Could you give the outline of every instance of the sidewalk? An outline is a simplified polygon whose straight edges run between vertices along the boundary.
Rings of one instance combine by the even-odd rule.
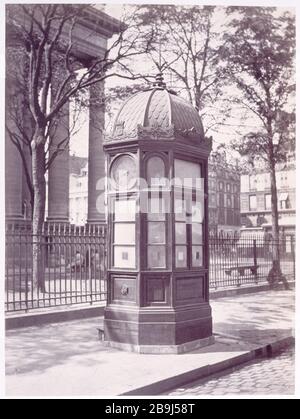
[[[294,331],[294,291],[268,291],[255,294],[222,298],[211,302],[213,312],[214,330],[216,341],[214,345],[182,355],[144,355],[124,352],[105,347],[98,338],[97,328],[103,320],[95,318],[7,331],[6,346],[6,388],[7,396],[16,397],[39,397],[97,396],[110,397],[123,394],[140,395],[158,395],[178,385],[222,370],[252,359],[269,345],[268,349],[291,342]]]

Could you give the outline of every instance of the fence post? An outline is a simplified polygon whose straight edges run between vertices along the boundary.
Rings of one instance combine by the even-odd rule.
[[[258,271],[257,260],[257,252],[256,239],[253,239],[253,255],[254,267],[255,283],[258,284],[258,274],[257,269]]]
[[[292,255],[293,271],[293,280],[295,281],[296,276],[295,259],[295,237],[293,236],[291,236],[291,249]]]

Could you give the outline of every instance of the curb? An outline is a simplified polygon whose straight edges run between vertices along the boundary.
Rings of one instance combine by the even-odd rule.
[[[271,291],[270,285],[267,283],[261,283],[263,284],[246,286],[241,286],[237,288],[216,290],[211,290],[209,294],[210,296],[210,300],[214,300],[220,298],[250,294],[265,291]],[[288,281],[289,284],[292,290],[295,288],[295,281]],[[278,288],[275,290],[284,290],[284,288],[283,284],[279,284]]]
[[[67,310],[61,310],[45,312],[35,312],[26,314],[10,316],[5,318],[5,326],[6,330],[22,328],[26,327],[39,326],[52,323],[58,323],[82,319],[86,319],[91,318],[100,317],[104,315],[104,310],[105,306],[101,304],[101,306],[74,308]]]
[[[275,355],[283,349],[295,345],[295,338],[292,336],[287,337],[262,346],[227,360],[195,369],[176,376],[165,379],[118,395],[118,397],[123,396],[153,396],[162,395],[166,392],[183,385],[204,378],[208,378],[215,374],[220,373],[238,366],[242,366],[243,364],[256,359],[270,357]]]

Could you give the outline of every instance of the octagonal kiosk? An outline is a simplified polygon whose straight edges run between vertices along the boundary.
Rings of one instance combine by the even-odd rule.
[[[196,110],[187,102],[167,89],[160,74],[153,88],[136,94],[124,103],[117,116],[111,136],[107,138],[104,146],[107,162],[108,180],[107,185],[108,219],[108,297],[104,320],[104,339],[107,345],[143,353],[180,353],[213,343],[211,309],[209,303],[208,237],[207,200],[207,162],[211,147],[211,140],[205,138],[201,120]]]

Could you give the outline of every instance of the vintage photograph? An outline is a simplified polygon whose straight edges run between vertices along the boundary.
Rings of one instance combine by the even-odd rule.
[[[4,302],[5,332],[5,398],[99,398],[116,399],[103,413],[140,416],[152,413],[171,415],[192,412],[184,400],[217,397],[295,398],[296,160],[296,9],[288,5],[214,4],[210,2],[136,4],[47,2],[6,2],[5,7],[5,122],[4,131],[5,175],[5,289]],[[152,406],[118,405],[118,400],[134,397],[152,401]],[[178,401],[178,405],[154,403],[155,398]]]

